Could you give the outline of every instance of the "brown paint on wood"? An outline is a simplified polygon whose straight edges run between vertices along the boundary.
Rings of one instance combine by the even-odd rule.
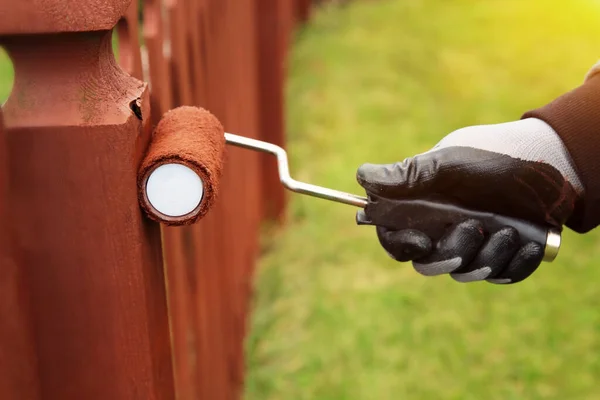
[[[128,76],[117,66],[112,53],[110,31],[80,33],[5,37],[3,41],[14,63],[16,73],[13,93],[4,107],[10,163],[10,186],[9,203],[17,223],[14,227],[16,244],[30,294],[41,391],[43,399],[174,399],[165,289],[158,226],[143,217],[137,201],[136,172],[150,135],[150,115],[148,93],[144,83]],[[129,108],[135,98],[139,101],[142,120]]]
[[[239,70],[240,75],[238,85],[244,82],[255,81],[255,85],[246,85],[246,98],[253,99],[254,107],[249,107],[242,102],[238,102],[239,116],[238,126],[232,129],[243,131],[248,128],[248,136],[268,140],[260,125],[260,114],[262,107],[270,107],[261,101],[260,94],[263,89],[265,82],[257,77],[261,67],[259,63],[260,55],[256,50],[260,39],[257,33],[257,27],[261,22],[257,14],[255,2],[247,1],[244,6],[237,9],[238,13],[239,23],[247,32],[253,32],[248,39],[248,43],[244,44],[237,38],[233,39],[237,45],[239,54],[248,61],[248,67]],[[254,266],[258,255],[259,239],[257,235],[248,239],[248,247],[239,256],[239,261],[235,263],[232,273],[236,296],[233,306],[233,333],[234,331],[232,354],[234,365],[233,379],[236,396],[240,394],[244,380],[244,341],[247,331],[247,320],[249,308],[251,277],[254,271]],[[264,181],[262,174],[260,161],[267,155],[254,152],[246,151],[242,163],[247,166],[254,177],[254,182],[247,180],[243,186],[246,208],[241,215],[246,216],[246,230],[252,232],[259,232],[260,224],[263,218],[262,212],[263,206],[270,197],[270,188],[269,183]],[[281,186],[278,182],[275,191],[283,191]],[[278,79],[275,75],[268,79]]]
[[[192,325],[194,318],[194,309],[198,306],[194,301],[195,288],[192,286],[195,282],[194,276],[197,268],[195,264],[201,261],[196,260],[193,253],[188,251],[191,247],[188,242],[189,236],[184,234],[189,228],[169,227],[163,227],[163,245],[168,251],[165,255],[166,265],[167,285],[169,289],[169,306],[172,334],[172,341],[174,352],[174,365],[175,387],[178,400],[190,400],[203,399],[198,394],[198,382],[194,373],[198,351],[198,336]]]
[[[311,11],[313,0],[296,0],[296,20],[301,23],[308,21],[311,15]]]
[[[190,55],[190,84],[193,89],[193,102],[198,105],[207,103],[206,82],[205,84],[206,70],[206,62],[205,39],[206,41],[204,14],[205,0],[197,0],[195,1],[188,1],[185,13],[188,19],[185,23],[189,26],[188,39],[188,51]]]
[[[0,0],[0,18],[3,22],[0,26],[0,35],[15,34],[77,32],[112,29],[126,10],[132,0],[112,0],[108,1],[96,0]]]
[[[117,25],[118,41],[119,63],[126,73],[135,78],[141,80],[143,79],[143,74],[139,36],[137,32],[139,31],[139,23],[138,19],[139,11],[138,0],[131,1],[126,13],[119,21]]]
[[[209,213],[197,224],[184,227],[162,227],[162,259],[159,227],[142,216],[136,197],[136,171],[147,148],[151,128],[166,111],[183,104],[205,107],[220,120],[227,131],[284,145],[283,84],[289,35],[299,15],[307,15],[308,0],[144,0],[143,34],[149,79],[148,86],[125,74],[142,77],[135,5],[128,0],[34,0],[27,2],[0,0],[0,14],[17,16],[0,28],[0,33],[49,33],[44,35],[4,37],[17,67],[15,93],[5,106],[10,162],[10,211],[19,221],[14,235],[25,292],[31,303],[29,317],[24,310],[16,331],[25,332],[30,325],[33,338],[25,341],[35,353],[36,369],[27,379],[38,379],[41,397],[51,399],[172,399],[176,390],[178,400],[231,400],[241,398],[244,375],[244,345],[260,225],[264,217],[283,216],[285,199],[272,158],[243,149],[226,147],[219,199]],[[121,68],[117,68],[109,49],[109,29],[119,20]],[[0,334],[1,343],[10,340]],[[97,31],[79,34],[64,32]]]
[[[195,291],[195,273],[203,264],[204,260],[195,256],[208,245],[200,238],[194,236],[198,226],[176,228],[163,226],[163,238],[165,265],[168,278],[168,285],[176,391],[178,399],[189,400],[208,398],[201,393],[201,382],[197,378],[198,359],[207,359],[211,349],[199,353],[199,334],[194,328],[195,310],[204,299]],[[151,62],[161,63],[151,58],[162,57],[164,65],[168,63],[170,70],[160,85],[172,87],[172,107],[193,103],[191,96],[192,90],[189,73],[186,69],[186,55],[183,51],[187,46],[183,23],[179,19],[181,2],[165,4],[165,16],[169,16],[167,22],[174,25],[161,24],[162,28],[167,26],[166,37],[177,36],[178,41],[173,52],[172,38],[169,39],[170,57],[168,61],[164,53],[153,52],[149,54]],[[207,379],[212,379],[211,372],[207,370]],[[190,85],[189,90],[182,85]]]
[[[258,59],[258,81],[261,82],[259,93],[259,112],[260,130],[262,138],[267,141],[284,147],[285,127],[285,98],[284,94],[285,68],[287,46],[291,29],[291,5],[290,1],[270,0],[256,1],[258,21],[257,25],[259,39],[257,43]],[[267,156],[262,158],[261,165],[265,190],[263,213],[268,218],[282,221],[285,215],[286,192],[281,191],[276,159]]]
[[[144,10],[143,33],[144,41],[148,57],[148,65],[150,80],[151,101],[152,115],[152,121],[155,125],[162,115],[174,106],[173,99],[173,91],[170,82],[171,78],[170,61],[164,54],[165,41],[162,17],[163,11],[163,3],[159,0],[144,0]]]
[[[243,380],[243,349],[251,273],[258,249],[257,242],[258,225],[261,218],[261,185],[259,157],[256,153],[236,148],[227,148],[219,201],[198,224],[188,227],[164,229],[165,256],[169,280],[169,299],[173,339],[177,392],[181,398],[233,399],[239,397]],[[189,21],[199,21],[194,29],[187,25],[184,30],[187,40],[179,45],[201,49],[195,55],[191,51],[183,58],[178,50],[171,53],[173,66],[191,63],[191,76],[192,101],[202,101],[201,105],[216,115],[229,131],[258,138],[258,92],[256,48],[256,21],[254,0],[245,0],[236,2],[179,2],[173,6],[184,7]],[[181,104],[185,100],[177,96],[174,106]],[[173,85],[181,87],[181,81],[174,78]]]
[[[8,202],[8,163],[2,118],[0,111],[0,262],[0,399],[36,400],[40,398],[38,373],[28,293],[23,272],[22,266],[19,262],[13,241]]]
[[[267,163],[268,157],[243,149],[227,147],[219,200],[201,221],[190,227],[164,229],[165,258],[168,272],[177,391],[180,398],[233,399],[240,398],[244,379],[244,346],[254,266],[258,252],[258,231],[265,211],[263,203],[275,197],[274,215],[282,215],[285,200],[281,184],[261,162]],[[198,51],[189,51],[183,58],[177,50],[171,53],[173,66],[191,64],[189,83],[193,100],[217,115],[227,131],[283,144],[283,106],[276,101],[283,100],[283,82],[277,82],[285,78],[285,55],[293,22],[296,3],[290,0],[284,5],[278,5],[275,14],[266,18],[259,14],[259,2],[255,0],[205,0],[187,1],[176,4],[185,8],[190,26],[185,27],[187,42],[179,42]],[[174,106],[183,104],[182,96],[177,96]],[[181,81],[174,77],[173,85],[181,86]],[[267,37],[264,32],[275,33],[275,37]],[[267,182],[264,176],[270,172],[271,180]],[[260,25],[274,24],[275,28]]]
[[[168,17],[170,32],[170,48],[172,60],[171,64],[172,72],[172,85],[174,92],[174,96],[178,105],[193,105],[193,85],[190,72],[190,56],[187,45],[188,41],[187,28],[186,4],[188,0],[166,0],[165,4]]]

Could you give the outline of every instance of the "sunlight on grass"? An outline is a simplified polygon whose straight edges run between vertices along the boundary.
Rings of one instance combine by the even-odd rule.
[[[264,256],[256,282],[256,295],[251,334],[247,341],[248,373],[245,397],[249,400],[290,399],[373,399],[594,399],[600,371],[596,280],[600,279],[600,235],[579,236],[566,231],[563,250],[554,264],[545,264],[531,279],[509,288],[481,284],[463,285],[446,278],[423,278],[407,264],[396,264],[380,249],[372,228],[354,225],[354,208],[297,195],[291,197],[290,226],[274,240],[273,251]],[[323,6],[310,24],[299,33],[292,55],[288,96],[288,145],[292,170],[301,180],[361,194],[353,175],[362,162],[390,163],[426,150],[451,131],[469,125],[517,120],[524,111],[542,105],[582,82],[587,69],[600,57],[600,7],[597,1],[505,1],[384,0],[351,2],[348,6]]]

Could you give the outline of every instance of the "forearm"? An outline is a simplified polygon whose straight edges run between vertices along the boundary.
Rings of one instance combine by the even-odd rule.
[[[589,71],[583,84],[542,107],[526,112],[522,118],[537,118],[543,120],[553,128],[560,137],[572,158],[574,164],[585,189],[582,197],[575,206],[574,212],[565,225],[577,232],[584,233],[600,225],[600,62]]]

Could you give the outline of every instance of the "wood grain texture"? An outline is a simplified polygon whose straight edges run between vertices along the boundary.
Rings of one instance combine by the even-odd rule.
[[[184,400],[239,400],[244,382],[244,346],[252,289],[252,278],[259,251],[260,224],[267,218],[281,218],[285,210],[285,193],[276,175],[274,162],[269,156],[227,146],[218,202],[198,224],[182,227],[161,227],[143,217],[137,200],[136,173],[150,141],[152,128],[166,111],[180,105],[202,106],[217,116],[226,131],[285,145],[283,91],[290,34],[297,22],[308,17],[309,0],[143,0],[143,10],[132,0],[0,0],[0,40],[14,60],[16,72],[14,93],[4,106],[5,142],[0,134],[0,218],[12,222],[0,226],[0,267],[4,273],[0,285],[2,328],[0,335],[0,398],[39,399]],[[110,49],[111,28],[118,23],[120,68]]]
[[[126,10],[132,0],[112,0],[108,1],[102,0],[0,0],[0,35],[15,34],[77,32],[112,29]]]
[[[8,163],[2,116],[0,111],[0,399],[36,400],[40,398],[36,353],[30,309],[29,298],[22,266],[17,257],[17,252],[13,242],[8,201]]]
[[[9,205],[17,222],[14,226],[16,244],[30,297],[41,394],[44,399],[141,399],[173,399],[174,395],[165,288],[158,226],[143,218],[137,201],[136,180],[137,167],[150,137],[150,114],[147,88],[144,83],[127,75],[117,66],[112,53],[110,30],[69,34],[4,37],[3,43],[14,61],[15,71],[14,91],[4,107],[8,149],[10,153],[9,174]],[[131,110],[130,103],[137,99],[141,107],[142,120]]]
[[[144,79],[141,56],[139,34],[140,24],[138,19],[139,13],[139,5],[138,1],[131,1],[126,13],[119,21],[116,28],[118,35],[118,42],[119,64],[128,75],[140,80]]]

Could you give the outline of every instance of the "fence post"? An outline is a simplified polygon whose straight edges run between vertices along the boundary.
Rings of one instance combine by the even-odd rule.
[[[45,399],[75,400],[161,400],[174,398],[172,365],[159,227],[142,218],[136,195],[136,171],[150,137],[150,117],[149,97],[146,84],[124,73],[115,62],[111,46],[111,30],[127,10],[130,0],[46,0],[33,7],[27,2],[1,0],[0,5],[3,25],[0,29],[0,42],[7,49],[15,68],[14,91],[3,107],[9,162],[9,185],[8,206],[14,219],[14,239],[30,305],[41,397]]]
[[[0,271],[6,272],[0,282],[0,301],[5,300],[1,312],[11,317],[3,320],[0,344],[17,343],[7,352],[0,346],[0,398],[89,399],[174,399],[175,385],[180,399],[228,400],[241,397],[244,365],[243,349],[253,270],[258,250],[259,225],[263,216],[281,217],[285,201],[272,159],[241,149],[228,149],[220,199],[208,216],[195,226],[161,230],[157,225],[142,218],[136,195],[136,171],[150,138],[151,125],[169,108],[191,103],[208,108],[222,121],[228,131],[283,144],[283,81],[285,77],[285,54],[292,21],[298,13],[299,0],[272,1],[254,0],[144,0],[143,34],[147,64],[138,52],[137,0],[39,0],[34,8],[27,2],[0,0],[0,42],[9,52],[16,70],[15,90],[3,108],[9,162],[3,155],[0,134],[0,218],[5,221],[8,212],[15,224],[0,226]],[[111,50],[111,30],[118,21],[122,69],[117,66]],[[150,86],[139,80],[142,75],[150,78]]]
[[[8,196],[7,154],[5,144],[4,131],[1,111],[0,113],[0,398],[5,399],[35,400],[40,398],[35,352],[26,289],[24,284],[21,266],[17,262],[12,244],[12,237],[9,223]]]
[[[299,23],[303,23],[309,20],[311,13],[312,5],[315,0],[294,0],[296,4],[296,18]]]
[[[293,21],[292,4],[290,0],[263,0],[254,2],[256,6],[257,52],[257,80],[261,83],[258,91],[259,131],[263,139],[280,146],[284,147],[285,129],[285,102],[284,89],[288,43],[292,29]],[[286,194],[282,189],[279,179],[276,160],[271,157],[262,157],[261,162],[263,184],[265,189],[262,214],[268,219],[283,220],[285,213]]]

